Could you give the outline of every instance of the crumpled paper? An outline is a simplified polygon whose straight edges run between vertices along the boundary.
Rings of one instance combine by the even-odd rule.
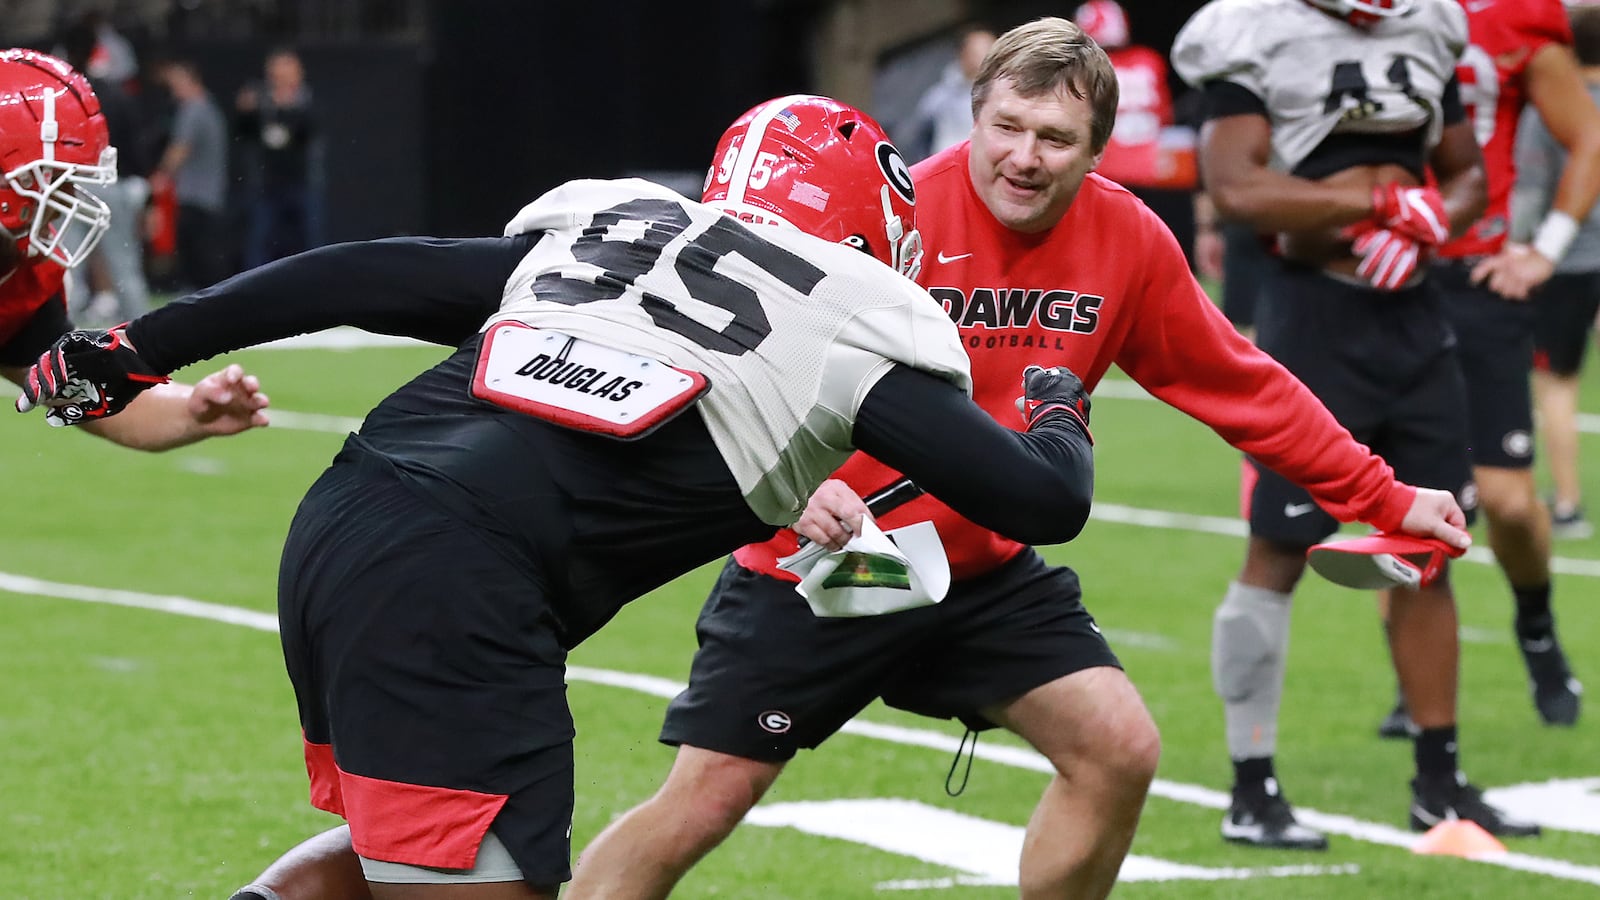
[[[886,614],[935,604],[946,596],[950,582],[949,562],[933,522],[919,522],[884,533],[870,517],[863,519],[861,532],[852,538],[841,551],[830,551],[822,544],[807,544],[796,553],[778,560],[778,567],[802,577],[796,588],[818,617],[856,617]]]

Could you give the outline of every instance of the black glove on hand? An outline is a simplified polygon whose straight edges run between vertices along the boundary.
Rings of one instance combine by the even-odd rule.
[[[53,426],[76,424],[113,415],[121,411],[139,394],[153,385],[168,382],[168,378],[152,370],[127,341],[121,326],[109,331],[73,331],[63,335],[29,370],[15,409],[24,413],[38,406],[47,406],[46,420]]]
[[[1069,416],[1080,425],[1085,436],[1092,440],[1089,430],[1090,399],[1082,382],[1071,370],[1063,366],[1050,367],[1028,366],[1023,373],[1024,395],[1016,401],[1029,431],[1048,418],[1063,415]]]

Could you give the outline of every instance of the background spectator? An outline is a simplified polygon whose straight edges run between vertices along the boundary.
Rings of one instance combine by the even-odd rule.
[[[193,62],[175,59],[164,64],[160,75],[177,104],[170,136],[152,180],[169,180],[176,195],[177,266],[181,290],[187,291],[215,284],[233,272],[228,257],[224,212],[227,190],[227,132],[225,119],[208,92]]]
[[[138,74],[137,54],[131,42],[99,11],[90,11],[83,14],[80,25],[89,29],[96,39],[90,56],[81,70],[97,85],[96,90],[99,94],[98,82],[107,82],[123,88]]]
[[[246,169],[245,199],[248,227],[243,261],[247,269],[321,244],[321,138],[315,118],[310,87],[306,84],[301,58],[291,49],[274,50],[265,61],[265,84],[250,84],[240,90],[236,101],[235,132],[243,144]]]
[[[973,82],[985,55],[996,38],[993,31],[971,22],[961,28],[957,54],[945,67],[939,80],[922,95],[908,129],[905,154],[909,160],[916,161],[969,138],[973,123],[971,90]]]
[[[143,212],[149,195],[147,158],[144,153],[139,108],[125,92],[120,82],[90,74],[88,78],[98,97],[113,147],[117,149],[118,181],[91,189],[111,210],[110,227],[85,264],[72,270],[74,293],[80,304],[73,317],[84,326],[107,326],[137,317],[149,309],[149,293],[144,269]],[[62,34],[62,55],[67,63],[81,72],[94,72],[93,62],[99,54],[101,28],[106,27],[97,15],[86,15]]]

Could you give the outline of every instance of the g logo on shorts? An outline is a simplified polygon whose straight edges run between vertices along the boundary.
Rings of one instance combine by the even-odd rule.
[[[1520,459],[1529,457],[1533,449],[1533,440],[1528,432],[1518,429],[1505,434],[1502,440],[1502,449],[1511,457]]]
[[[788,731],[792,725],[792,720],[788,714],[778,710],[770,710],[759,714],[757,721],[759,726],[764,730],[773,734],[782,734]]]

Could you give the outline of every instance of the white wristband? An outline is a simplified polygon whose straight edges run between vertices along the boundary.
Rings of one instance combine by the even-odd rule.
[[[1564,256],[1577,235],[1579,224],[1572,216],[1559,210],[1552,209],[1544,218],[1537,231],[1531,244],[1532,248],[1542,256],[1554,263],[1558,263]]]

